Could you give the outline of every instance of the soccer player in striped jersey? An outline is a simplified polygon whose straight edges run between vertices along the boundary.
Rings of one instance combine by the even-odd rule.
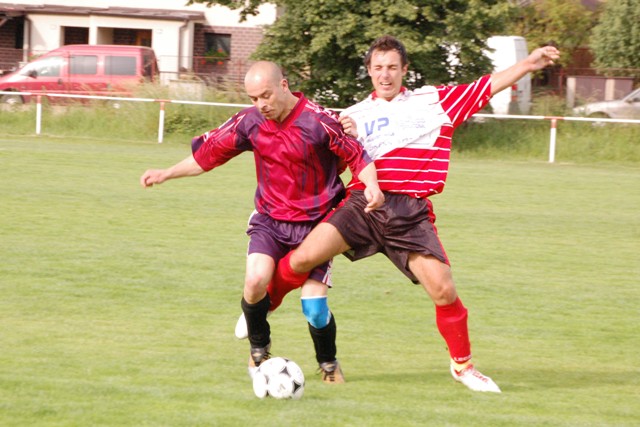
[[[365,57],[365,63],[375,91],[368,98],[344,111],[341,120],[346,132],[358,138],[376,164],[379,185],[385,194],[385,206],[367,215],[361,214],[366,201],[362,195],[362,183],[354,182],[348,186],[348,197],[320,224],[311,232],[300,246],[281,260],[274,281],[281,296],[301,282],[312,267],[340,253],[355,261],[379,252],[385,254],[413,283],[420,283],[434,303],[437,327],[449,348],[451,373],[455,379],[474,391],[501,392],[494,381],[479,372],[473,365],[467,323],[467,310],[458,296],[447,256],[438,236],[430,197],[442,191],[447,177],[454,129],[486,105],[492,95],[510,86],[527,73],[544,68],[558,58],[559,52],[551,46],[534,50],[526,59],[503,71],[484,76],[469,84],[446,86],[426,86],[412,91],[402,86],[402,81],[408,70],[408,59],[404,44],[390,36],[384,36],[374,42]]]
[[[272,62],[260,61],[251,66],[245,77],[245,89],[254,106],[240,111],[219,127],[192,140],[192,155],[168,169],[148,169],[140,178],[141,186],[147,187],[180,177],[196,176],[222,165],[243,152],[252,151],[255,160],[257,184],[254,200],[255,210],[250,219],[247,233],[250,237],[243,294],[241,305],[246,322],[250,344],[249,375],[253,374],[262,361],[268,359],[271,345],[270,328],[267,318],[270,302],[267,288],[279,259],[300,243],[319,221],[343,199],[346,190],[339,176],[346,163],[357,182],[364,182],[367,202],[362,212],[368,212],[382,205],[384,197],[377,184],[375,165],[356,139],[345,134],[337,116],[305,98],[303,93],[292,93],[279,67]],[[302,307],[309,324],[317,359],[325,382],[344,382],[336,357],[336,323],[327,303],[327,288],[330,284],[330,266],[328,260],[311,271],[302,289]]]

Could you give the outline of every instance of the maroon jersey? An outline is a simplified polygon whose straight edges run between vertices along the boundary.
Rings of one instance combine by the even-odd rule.
[[[219,127],[192,140],[192,149],[195,160],[207,172],[245,151],[253,151],[256,169],[257,187],[254,200],[256,210],[280,221],[315,221],[322,217],[339,202],[344,195],[344,186],[339,176],[341,159],[348,165],[354,178],[352,182],[357,182],[357,175],[371,160],[357,140],[345,135],[336,115],[305,98],[302,93],[295,93],[299,100],[294,108],[282,123],[267,119],[254,107],[242,110]]]

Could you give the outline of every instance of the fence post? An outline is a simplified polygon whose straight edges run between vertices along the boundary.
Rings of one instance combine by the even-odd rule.
[[[36,116],[36,135],[40,135],[41,133],[42,110],[41,96],[42,95],[37,95]]]
[[[556,142],[557,122],[557,118],[552,118],[551,121],[550,139],[549,156],[549,163],[554,163],[555,158]]]
[[[165,112],[165,101],[161,100],[160,101],[160,112],[159,117],[158,138],[158,143],[162,143],[163,141],[164,126]]]

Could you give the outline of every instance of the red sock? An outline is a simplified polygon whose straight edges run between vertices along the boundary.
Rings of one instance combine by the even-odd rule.
[[[467,321],[468,313],[466,309],[458,297],[455,302],[451,304],[443,306],[436,306],[436,320],[437,326],[448,347],[451,358],[457,363],[463,363],[467,361],[471,358],[470,341],[469,341]]]
[[[267,287],[267,291],[269,294],[271,303],[269,311],[272,311],[278,308],[286,295],[293,290],[300,288],[306,281],[310,274],[310,272],[300,273],[295,272],[290,265],[289,260],[293,251],[290,251],[287,255],[280,260],[274,273],[272,280]]]

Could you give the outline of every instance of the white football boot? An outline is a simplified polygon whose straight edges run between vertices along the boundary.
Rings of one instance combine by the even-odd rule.
[[[501,390],[493,380],[479,372],[471,363],[466,366],[460,371],[456,370],[452,361],[450,369],[452,375],[455,380],[463,384],[473,391],[501,393]]]

